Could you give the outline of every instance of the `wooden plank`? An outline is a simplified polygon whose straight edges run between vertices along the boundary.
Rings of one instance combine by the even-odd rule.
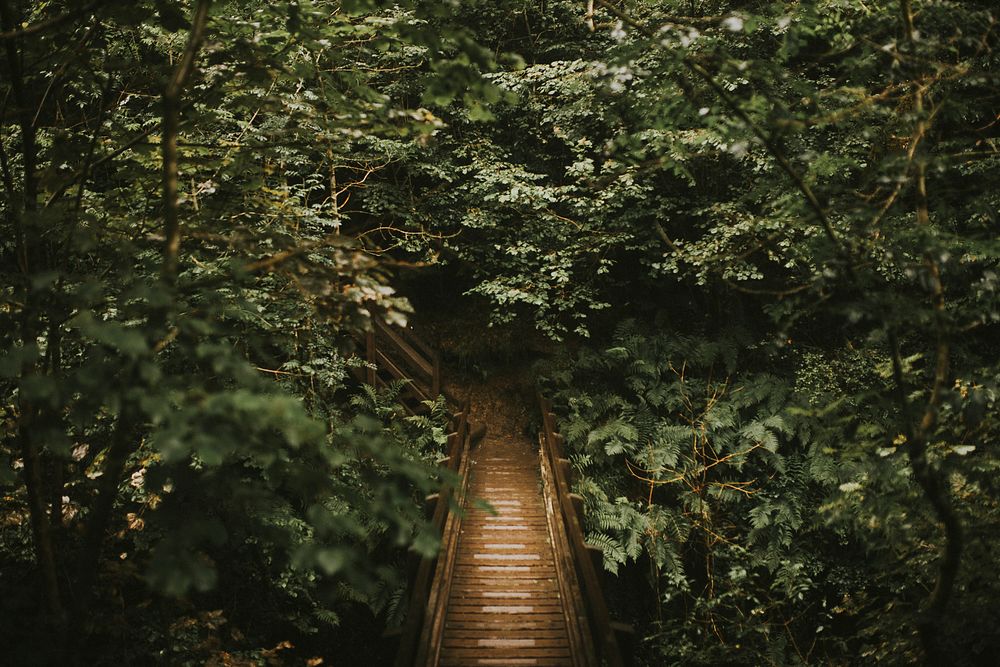
[[[559,591],[555,577],[540,579],[522,579],[512,580],[505,578],[461,575],[456,572],[453,583],[454,586],[480,587],[489,590],[512,591]]]
[[[465,658],[460,657],[455,659],[443,658],[441,663],[442,667],[460,666],[459,667],[482,666],[515,667],[528,666],[537,667],[565,667],[570,664],[563,657],[502,658],[479,657],[470,662]]]
[[[502,633],[493,633],[493,636],[459,637],[451,635],[445,644],[445,648],[472,648],[483,649],[508,648],[515,649],[556,648],[568,650],[568,644],[565,637],[519,637],[515,639],[504,637]]]
[[[448,649],[446,655],[448,659],[464,659],[477,661],[482,658],[507,659],[515,658],[520,659],[535,657],[552,658],[562,658],[568,661],[570,657],[568,647],[513,647],[509,648],[463,647],[456,647]]]
[[[540,437],[539,442],[540,446],[539,459],[543,481],[550,538],[555,546],[555,563],[571,648],[573,652],[574,664],[587,667],[595,667],[597,663],[593,642],[590,636],[586,611],[577,581],[572,556],[561,513],[558,491],[551,463],[552,459],[544,450],[546,443],[544,437]]]
[[[449,636],[454,641],[487,639],[495,637],[503,637],[507,634],[501,630],[491,632],[485,629],[470,629],[454,628],[449,631]],[[558,628],[538,628],[532,629],[522,630],[518,632],[518,638],[527,639],[533,639],[537,641],[552,641],[565,642],[565,634]]]
[[[376,365],[381,369],[386,370],[395,380],[410,380],[406,385],[403,392],[410,395],[417,400],[421,401],[432,400],[432,398],[424,388],[418,383],[411,380],[410,375],[404,371],[389,357],[380,349],[376,349],[375,353]]]
[[[421,634],[420,644],[413,664],[437,664],[439,658],[444,631],[444,620],[453,582],[463,517],[461,513],[448,512],[447,521],[444,526],[442,546],[442,555],[427,602],[427,621]],[[458,489],[457,501],[461,504],[465,504],[468,491],[470,464],[466,411],[462,415],[458,421],[458,429],[454,436],[457,441],[452,450],[452,458],[459,460],[458,472],[462,481]]]
[[[479,615],[446,620],[446,627],[449,632],[455,629],[470,630],[476,630],[484,632],[493,632],[498,629],[508,633],[532,632],[538,630],[549,630],[558,631],[561,635],[565,635],[565,620],[555,615],[545,616],[508,618],[504,617],[484,617]]]
[[[431,359],[438,355],[437,351],[422,339],[411,327],[407,327],[404,331],[405,333],[403,334],[412,345],[417,348],[429,359]]]

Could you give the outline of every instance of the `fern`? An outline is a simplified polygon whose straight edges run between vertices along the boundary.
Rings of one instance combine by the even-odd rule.
[[[313,614],[318,621],[330,627],[336,627],[340,625],[341,619],[339,615],[335,611],[319,607],[313,611]]]
[[[605,569],[613,574],[617,574],[620,567],[627,559],[627,555],[625,550],[619,541],[610,536],[600,533],[589,533],[587,537],[587,543],[600,547],[603,555],[603,564]]]
[[[604,568],[615,573],[647,557],[664,599],[685,595],[697,614],[716,614],[725,606],[745,618],[754,619],[754,600],[770,600],[769,605],[792,604],[815,589],[800,543],[804,531],[826,529],[814,519],[823,493],[848,473],[838,468],[820,443],[827,436],[795,409],[793,389],[770,373],[734,374],[746,342],[738,336],[713,341],[645,334],[633,321],[617,326],[612,343],[602,351],[585,350],[548,379],[570,459],[578,473],[574,489],[584,497],[587,539],[602,549]],[[699,597],[691,582],[704,577],[707,561],[717,590],[714,597]]]

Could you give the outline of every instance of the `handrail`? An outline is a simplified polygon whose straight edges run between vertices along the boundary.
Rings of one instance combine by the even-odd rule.
[[[378,367],[378,355],[380,351],[386,359],[391,354],[400,368],[399,375],[410,379],[423,381],[427,386],[430,396],[435,397],[441,393],[441,366],[439,354],[421,340],[409,328],[394,328],[377,319],[373,319],[373,330],[368,334],[366,342],[366,355],[368,363]],[[369,368],[369,384],[374,384],[376,380],[375,372]]]
[[[552,473],[559,512],[569,545],[579,584],[585,597],[589,628],[600,656],[609,667],[625,667],[630,661],[620,645],[618,633],[631,634],[631,627],[612,622],[601,582],[603,573],[601,548],[586,543],[582,524],[583,514],[582,498],[571,491],[571,474],[570,462],[564,455],[562,435],[557,432],[551,402],[540,394],[538,395],[542,416],[541,446],[543,455]]]
[[[453,564],[447,559],[456,552],[455,546],[460,528],[460,513],[451,512],[453,492],[458,491],[457,505],[461,504],[466,488],[470,442],[470,426],[467,418],[468,406],[463,404],[462,410],[454,415],[452,420],[455,430],[448,437],[448,456],[446,467],[450,472],[458,474],[460,482],[457,489],[446,483],[439,493],[428,496],[427,501],[433,505],[431,523],[436,533],[442,537],[442,547],[437,556],[422,558],[412,585],[409,602],[395,661],[395,667],[410,667],[424,662],[433,640],[433,629],[428,627],[428,620],[434,620],[436,609],[447,596],[447,591],[434,590],[435,572],[440,567],[449,567]],[[447,586],[450,582],[450,577],[438,577]]]
[[[408,374],[398,367],[391,357],[385,353],[382,349],[376,348],[375,355],[375,362],[379,369],[387,371],[394,379],[401,380],[410,380],[403,390],[404,394],[408,394],[418,401],[422,401],[433,400],[437,395],[431,394],[428,388],[418,383],[412,381]]]
[[[407,328],[392,327],[379,320],[374,320],[365,340],[367,367],[363,379],[372,386],[383,386],[390,380],[410,380],[403,395],[421,402],[445,396],[452,429],[447,442],[447,459],[442,463],[452,478],[458,475],[458,484],[454,486],[448,478],[439,491],[425,498],[425,509],[429,516],[431,528],[443,541],[437,556],[421,558],[411,581],[409,598],[402,627],[387,632],[387,636],[398,636],[399,640],[395,663],[396,667],[408,667],[426,662],[429,654],[439,649],[440,628],[434,627],[440,620],[440,608],[447,600],[450,577],[437,577],[436,572],[441,569],[449,570],[453,566],[462,513],[452,511],[453,506],[461,506],[467,485],[469,453],[474,437],[468,418],[468,404],[460,402],[442,387],[440,358],[437,352]],[[413,414],[418,408],[403,403],[404,407]]]
[[[376,334],[383,336],[393,343],[393,347],[427,378],[433,377],[433,366],[431,360],[420,354],[409,341],[409,331],[405,329],[396,329],[376,320],[375,326]]]

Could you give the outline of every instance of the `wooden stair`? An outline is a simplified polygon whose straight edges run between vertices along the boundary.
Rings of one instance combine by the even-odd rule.
[[[377,388],[388,387],[393,381],[406,381],[405,386],[400,396],[400,404],[410,414],[421,414],[427,411],[426,402],[435,400],[443,393],[439,354],[409,328],[392,327],[375,318],[372,322],[372,330],[367,333],[364,342],[365,360],[369,366],[354,368],[356,379]],[[448,396],[451,407],[457,409],[458,402]]]

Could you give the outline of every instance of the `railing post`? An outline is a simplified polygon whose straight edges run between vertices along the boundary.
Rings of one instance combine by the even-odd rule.
[[[567,491],[568,493],[572,488],[573,474],[571,464],[569,460],[565,458],[558,458],[556,462],[559,469],[560,478],[565,482]]]
[[[545,427],[546,437],[550,439],[550,443],[551,445],[551,440],[556,432],[555,427],[555,414],[547,410],[543,415],[544,427]]]
[[[621,653],[623,661],[625,667],[631,667],[634,661],[633,657],[635,649],[635,628],[630,624],[612,621],[611,625]]]
[[[565,456],[564,437],[559,433],[552,433],[552,445],[555,457],[560,458],[564,458]]]
[[[600,546],[587,543],[585,543],[585,548],[593,566],[595,573],[598,578],[598,583],[602,595],[604,594],[606,577],[603,562],[603,550]]]
[[[448,435],[447,447],[448,457],[446,467],[450,469],[457,469],[459,461],[459,456],[463,443],[462,433],[459,430]]]
[[[584,501],[583,497],[572,492],[569,497],[578,520],[582,527],[584,520]]]
[[[434,512],[440,497],[440,493],[435,493],[425,496],[423,510],[425,519],[430,520],[433,518]]]

